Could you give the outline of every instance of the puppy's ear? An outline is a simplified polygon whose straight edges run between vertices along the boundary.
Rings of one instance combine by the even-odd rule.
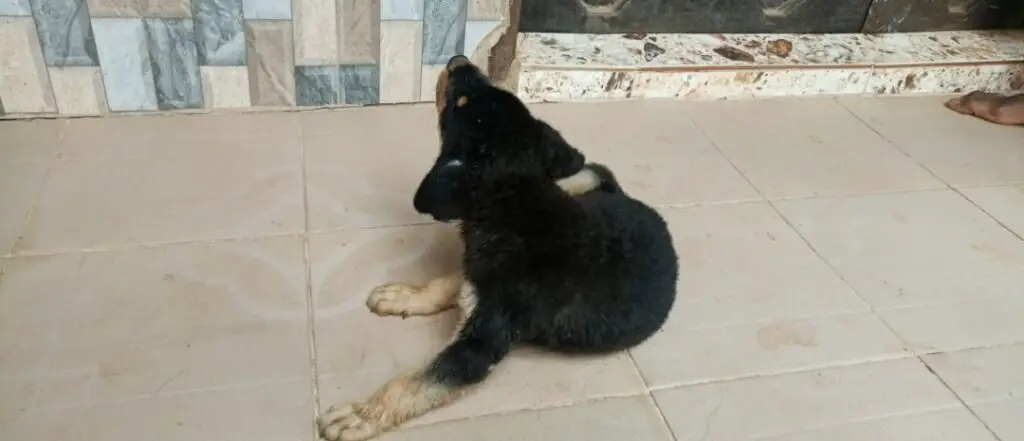
[[[537,120],[541,127],[542,144],[544,145],[545,155],[545,169],[549,176],[554,179],[561,179],[569,177],[577,173],[584,167],[585,161],[585,156],[566,141],[557,130],[542,121]]]

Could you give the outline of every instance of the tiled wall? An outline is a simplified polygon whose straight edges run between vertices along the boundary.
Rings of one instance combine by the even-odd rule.
[[[487,34],[499,28],[508,0],[0,0],[0,114],[102,115],[107,113],[193,109],[349,105],[430,101],[434,78],[448,57],[460,53],[471,55]]]

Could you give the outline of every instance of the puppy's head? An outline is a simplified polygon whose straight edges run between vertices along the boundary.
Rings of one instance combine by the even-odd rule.
[[[555,129],[533,117],[524,104],[514,95],[493,85],[483,73],[464,56],[456,56],[450,59],[437,81],[436,101],[441,139],[441,149],[434,164],[423,179],[414,198],[414,206],[418,212],[431,215],[437,220],[448,221],[463,218],[466,209],[468,193],[488,180],[510,175],[557,180],[571,176],[582,169],[585,161],[584,156],[568,144]]]

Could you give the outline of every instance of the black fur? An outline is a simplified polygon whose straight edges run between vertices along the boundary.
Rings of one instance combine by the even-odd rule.
[[[678,264],[668,226],[655,210],[624,194],[610,170],[598,164],[585,165],[604,181],[600,189],[572,198],[558,187],[554,180],[571,175],[584,167],[584,157],[552,127],[534,117],[516,96],[492,86],[476,67],[465,63],[450,69],[441,124],[442,148],[438,159],[416,191],[415,208],[440,220],[459,220],[464,247],[464,277],[475,289],[477,302],[456,340],[430,365],[426,374],[441,383],[457,387],[479,383],[516,343],[528,343],[570,353],[606,353],[627,349],[643,342],[663,325],[674,303]]]

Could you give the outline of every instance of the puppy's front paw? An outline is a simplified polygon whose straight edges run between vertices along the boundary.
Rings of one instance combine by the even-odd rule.
[[[360,415],[358,411],[361,406],[355,405],[347,405],[343,406],[333,406],[316,420],[321,437],[327,441],[360,441],[372,438],[383,432],[383,428]]]
[[[371,293],[367,300],[367,306],[370,311],[381,316],[398,316],[407,317],[411,315],[424,314],[423,299],[417,299],[421,293],[421,288],[405,284],[389,284],[377,287]]]

